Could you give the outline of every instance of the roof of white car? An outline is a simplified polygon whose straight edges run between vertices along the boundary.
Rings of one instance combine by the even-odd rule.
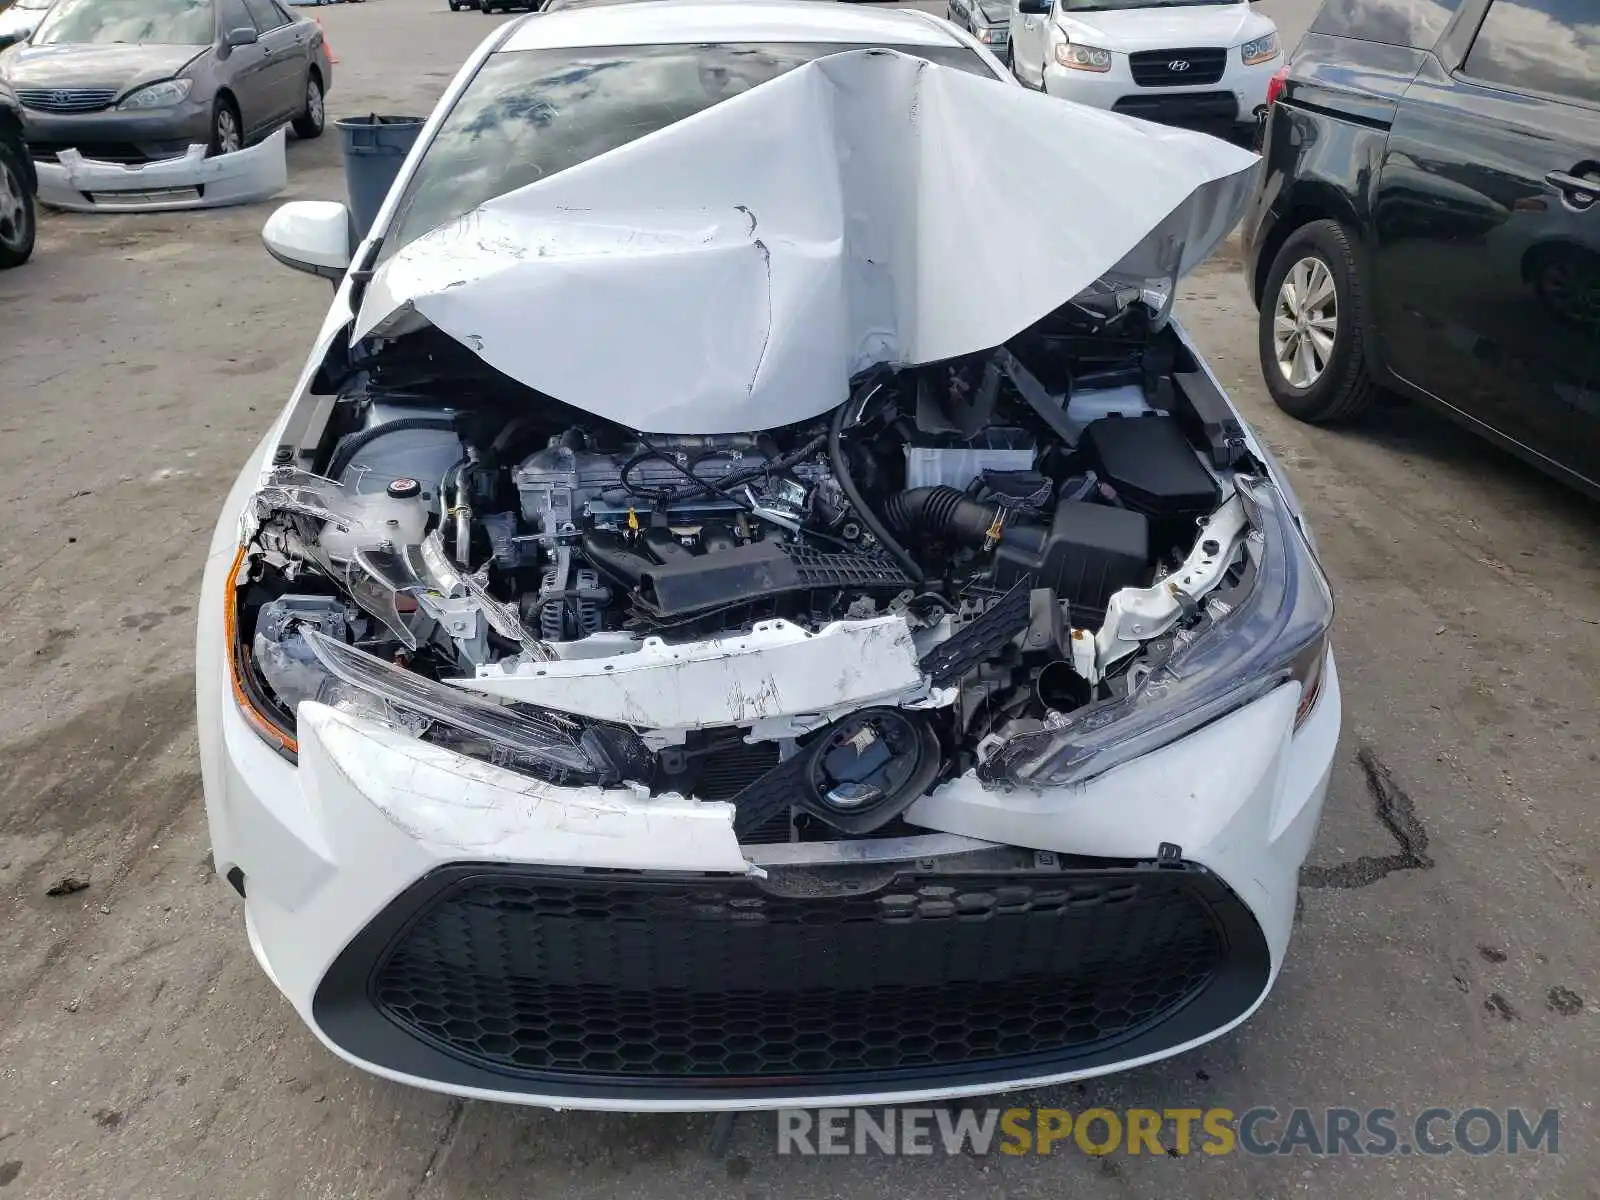
[[[584,46],[679,44],[705,42],[830,42],[878,45],[963,45],[948,29],[916,10],[866,8],[821,0],[642,0],[638,2],[533,14],[519,21],[499,49],[505,51]]]

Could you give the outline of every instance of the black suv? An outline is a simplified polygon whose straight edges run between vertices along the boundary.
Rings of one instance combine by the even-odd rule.
[[[1383,389],[1426,401],[1571,484],[1600,496],[1600,4],[1595,0],[1329,0],[1275,84],[1263,142],[1263,181],[1244,226],[1247,280],[1260,312],[1259,351],[1267,386],[1280,408],[1305,421],[1326,422],[1354,416]]]

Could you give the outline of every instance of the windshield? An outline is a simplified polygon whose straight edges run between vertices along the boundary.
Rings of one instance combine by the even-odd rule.
[[[211,0],[58,0],[31,39],[33,45],[140,43],[201,46],[213,43],[215,28]]]
[[[1245,3],[1249,0],[1059,0],[1060,8],[1067,12],[1094,12],[1136,9],[1182,7],[1202,5],[1224,5]]]
[[[836,43],[742,43],[720,44],[540,49],[491,55],[445,119],[403,195],[383,252],[384,258],[414,239],[490,200],[654,132],[819,57],[869,47]],[[975,52],[960,46],[895,46],[904,53],[992,78],[992,72]]]

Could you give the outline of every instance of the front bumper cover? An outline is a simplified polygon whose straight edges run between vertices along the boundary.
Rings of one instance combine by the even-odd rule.
[[[992,793],[968,775],[942,786],[906,811],[908,823],[934,832],[919,838],[741,846],[733,831],[732,806],[594,788],[561,788],[516,775],[315,704],[301,705],[299,767],[280,759],[245,723],[228,694],[220,624],[202,618],[197,679],[206,801],[219,874],[243,872],[250,940],[260,962],[318,1036],[338,1055],[370,1071],[412,1085],[499,1101],[632,1111],[770,1107],[776,1103],[878,1103],[937,1099],[1091,1077],[1165,1057],[1208,1041],[1242,1021],[1264,997],[1289,942],[1298,871],[1320,817],[1340,721],[1337,673],[1330,657],[1321,698],[1302,730],[1292,732],[1299,685],[1286,686],[1183,739],[1081,785],[1038,792]],[[602,896],[710,888],[743,903],[768,904],[762,872],[780,881],[792,867],[833,886],[862,861],[882,873],[862,885],[861,895],[929,894],[928,866],[953,871],[976,852],[1055,854],[1058,879],[1107,882],[1116,871],[1148,871],[1164,842],[1180,846],[1186,879],[1205,880],[1207,903],[1235,914],[1217,922],[1235,948],[1258,938],[1257,950],[1216,960],[1208,978],[1232,978],[1231,992],[1182,987],[1171,1009],[1150,1009],[1114,1035],[967,1059],[795,1072],[788,1085],[724,1077],[627,1081],[620,1069],[588,1073],[563,1062],[499,1062],[452,1043],[449,1022],[503,1018],[487,1008],[436,1018],[427,995],[384,994],[381,969],[420,910],[417,888],[576,871]],[[409,979],[458,1004],[461,994],[506,998],[507,988],[448,965],[493,943],[472,939],[444,946]],[[871,981],[838,993],[821,1012],[842,1012],[854,996],[863,1012],[894,1002]],[[220,612],[225,553],[214,557],[202,613]],[[998,896],[1005,885],[990,872],[958,894]],[[835,923],[837,941],[884,936],[883,929]],[[561,942],[593,931],[536,932],[570,966]],[[939,962],[938,954],[906,942],[903,963]],[[655,1019],[681,1001],[655,988]],[[1187,901],[1151,909],[1158,919],[1178,920]],[[507,945],[530,946],[529,929],[507,928]],[[723,980],[712,992],[743,997],[750,989]],[[782,961],[798,965],[818,956],[791,947]],[[782,1000],[781,963],[772,962],[774,1004]],[[799,1018],[792,1009],[769,1019],[771,1031]],[[602,996],[628,991],[596,975]],[[458,909],[501,920],[494,905]],[[528,1002],[548,1007],[567,997],[548,994]],[[719,957],[713,940],[690,952]],[[661,937],[687,937],[668,922]]]
[[[59,151],[57,162],[36,161],[40,203],[60,209],[83,212],[170,211],[246,204],[271,198],[287,185],[286,130],[280,129],[258,144],[230,154],[208,157],[205,145],[191,145],[183,157],[136,165],[92,160],[71,149]]]

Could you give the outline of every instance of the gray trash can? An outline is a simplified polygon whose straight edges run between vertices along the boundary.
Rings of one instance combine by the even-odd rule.
[[[425,122],[423,117],[372,115],[339,119],[335,122],[340,134],[351,216],[357,238],[365,237],[382,205],[404,159],[409,152]]]

